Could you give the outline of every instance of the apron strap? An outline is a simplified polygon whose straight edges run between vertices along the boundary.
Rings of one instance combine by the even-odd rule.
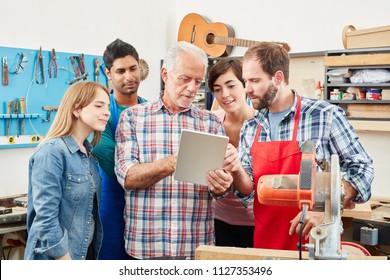
[[[117,105],[115,100],[113,91],[111,91],[110,98],[110,106],[111,114],[113,122],[112,127],[112,132],[115,137],[116,132],[116,128],[118,123],[119,117],[117,111]]]
[[[297,133],[299,121],[300,116],[301,102],[301,98],[298,94],[297,96],[298,100],[297,101],[297,106],[295,114],[294,123],[294,127],[293,136],[292,140],[296,140],[297,138]]]
[[[292,140],[296,140],[297,136],[297,133],[299,121],[300,115],[301,103],[301,99],[300,95],[297,95],[297,106],[294,119],[294,127]],[[259,126],[258,126],[254,140],[254,141],[258,142],[259,135],[262,127],[259,123]]]

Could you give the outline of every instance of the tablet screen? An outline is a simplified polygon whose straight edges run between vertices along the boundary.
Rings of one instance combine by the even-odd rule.
[[[210,170],[222,169],[229,138],[225,136],[183,129],[182,131],[175,174],[174,175],[174,179],[180,181],[184,181],[197,184],[207,185],[206,180],[206,175]]]

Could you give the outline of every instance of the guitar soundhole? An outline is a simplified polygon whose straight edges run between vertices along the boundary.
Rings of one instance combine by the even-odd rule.
[[[214,44],[214,40],[215,36],[213,33],[208,33],[208,35],[206,37],[206,43],[210,45],[213,44]]]

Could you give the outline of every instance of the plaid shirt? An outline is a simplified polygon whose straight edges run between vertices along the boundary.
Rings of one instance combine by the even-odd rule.
[[[185,257],[194,258],[195,250],[199,245],[214,245],[214,235],[213,218],[211,205],[212,199],[208,187],[175,180],[173,174],[145,189],[127,190],[125,194],[126,203],[125,212],[125,246],[129,255],[141,259],[163,257]],[[208,111],[200,109],[194,105],[174,115],[165,107],[160,96],[156,101],[142,104],[129,108],[122,113],[117,129],[116,140],[116,154],[117,158],[115,170],[119,183],[123,186],[128,169],[136,164],[153,162],[171,155],[178,149],[182,128],[216,134],[225,134],[221,123],[215,115]]]
[[[361,144],[355,131],[348,121],[343,110],[339,107],[324,101],[318,101],[302,97],[300,118],[297,134],[297,139],[301,147],[306,140],[311,139],[316,143],[316,158],[320,161],[325,159],[330,163],[331,154],[338,154],[343,178],[350,183],[358,192],[355,202],[366,202],[371,196],[371,186],[374,176],[373,160],[366,152]],[[270,141],[270,128],[268,120],[268,109],[263,109],[253,118],[245,122],[241,130],[239,153],[242,165],[253,181],[252,160],[250,151],[259,123],[262,127],[258,141]],[[277,140],[291,140],[294,126],[294,118],[297,102],[297,93],[295,92],[295,101],[290,111],[288,111],[279,125],[277,135]]]

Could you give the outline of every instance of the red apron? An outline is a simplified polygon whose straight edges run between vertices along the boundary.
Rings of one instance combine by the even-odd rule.
[[[292,141],[280,141],[258,142],[258,138],[261,130],[261,126],[258,127],[254,141],[251,148],[252,163],[255,186],[254,209],[255,224],[254,241],[254,247],[257,248],[287,250],[297,250],[297,244],[299,240],[299,236],[295,232],[291,237],[289,234],[290,222],[299,212],[298,207],[276,206],[263,205],[259,201],[257,195],[257,184],[259,179],[262,175],[285,174],[298,174],[300,170],[301,153],[298,141],[296,139],[300,114],[301,100],[300,96],[298,96],[297,106],[294,121],[294,127]]]

